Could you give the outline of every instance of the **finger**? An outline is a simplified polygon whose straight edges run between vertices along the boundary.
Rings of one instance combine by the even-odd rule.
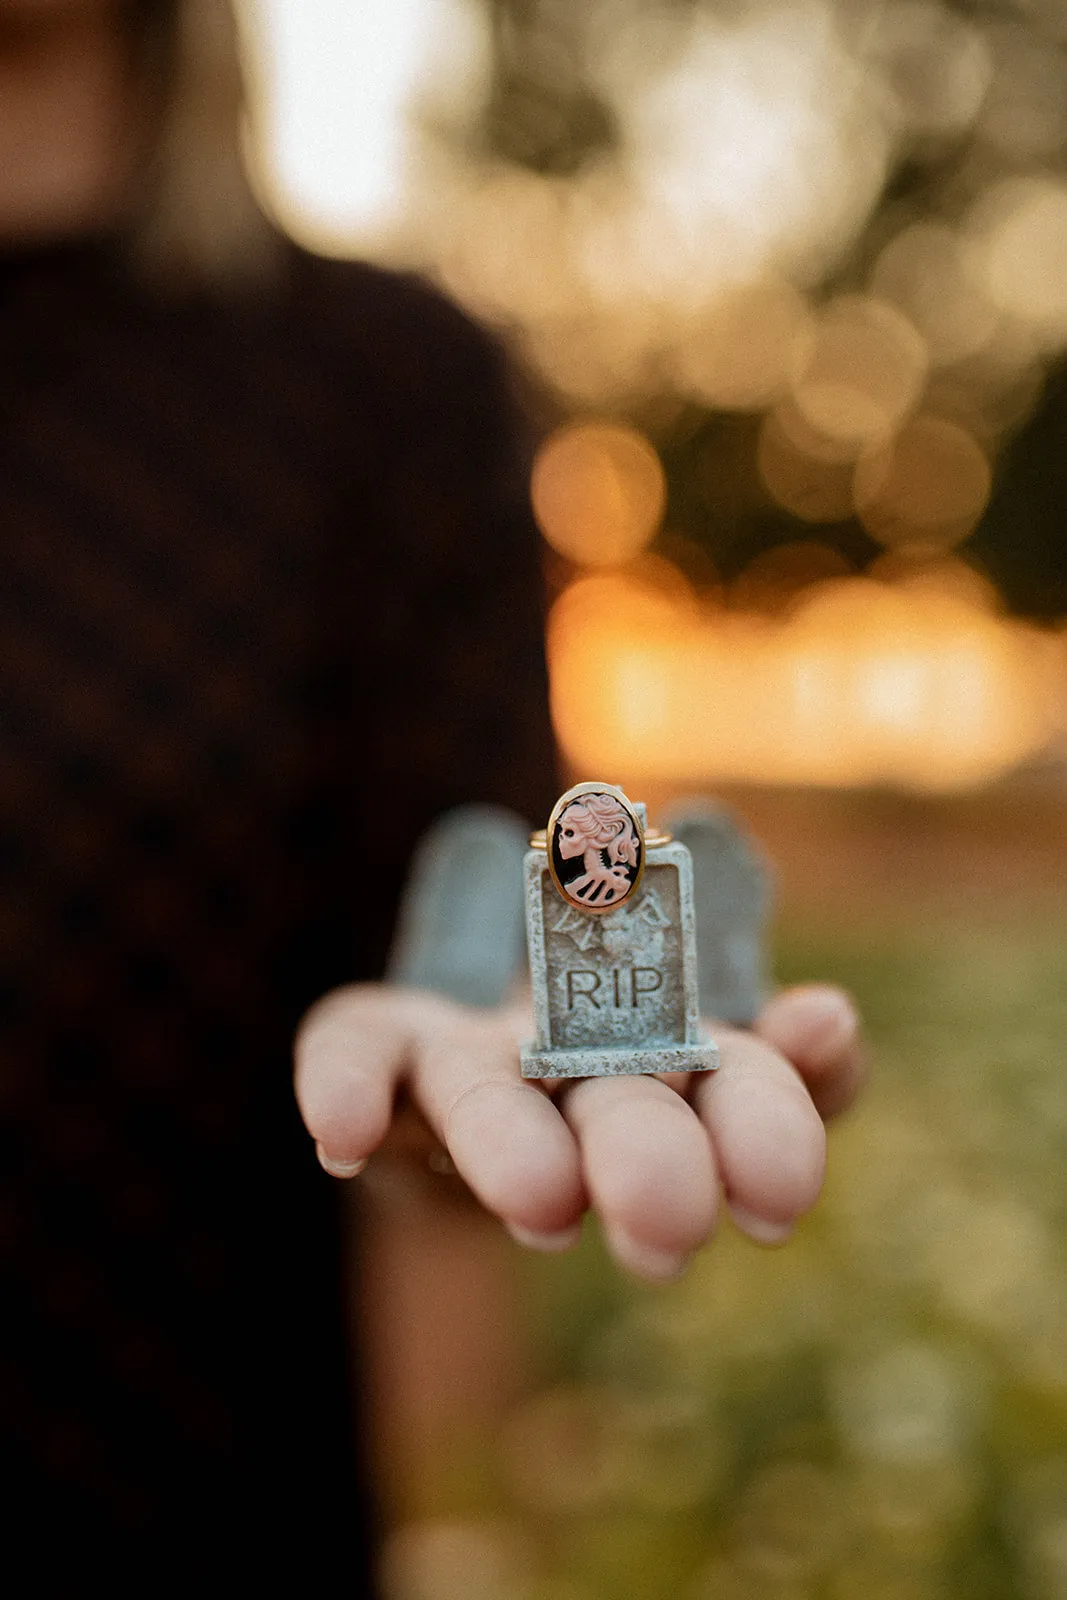
[[[679,1276],[692,1252],[711,1234],[716,1216],[717,1182],[711,1147],[705,1130],[685,1100],[662,1080],[640,1076],[581,1080],[562,1099],[563,1114],[579,1139],[586,1190],[602,1221],[606,1241],[621,1265],[640,1276],[660,1283]]]
[[[312,1008],[298,1032],[295,1048],[297,1100],[324,1167],[342,1178],[358,1172],[388,1133],[398,1085],[408,1082],[414,1102],[446,1146],[457,1169],[484,1205],[500,1215],[522,1242],[549,1250],[572,1244],[585,1204],[577,1145],[557,1111],[539,1089],[520,1079],[515,1019],[509,1015],[488,1021],[433,995],[366,985],[335,991]]]
[[[316,1145],[321,1164],[335,1176],[348,1177],[360,1171],[389,1130],[396,1088],[410,1058],[416,1033],[416,996],[355,985],[331,992],[310,1009],[299,1029],[294,1043],[295,1091],[303,1119]]]
[[[554,1104],[539,1087],[522,1079],[513,1031],[505,1023],[453,1007],[420,1023],[414,1045],[410,1082],[413,1097],[449,1153],[457,1170],[486,1208],[496,1213],[523,1243],[546,1249],[561,1248],[574,1241],[586,1200],[577,1143]]]
[[[723,1188],[734,1220],[746,1233],[766,1244],[787,1238],[797,1218],[814,1204],[820,1191],[825,1169],[825,1128],[798,1073],[780,1053],[758,1037],[733,1029],[719,1028],[715,1031],[722,1061],[717,1071],[697,1076],[692,1091],[693,1102],[709,1132]]]
[[[810,984],[782,991],[768,1003],[754,1025],[754,1031],[792,1062],[802,1077],[820,1114],[827,1119],[840,1113],[852,1103],[865,1076],[867,1064],[859,1017],[852,1000],[844,991],[831,985]]]

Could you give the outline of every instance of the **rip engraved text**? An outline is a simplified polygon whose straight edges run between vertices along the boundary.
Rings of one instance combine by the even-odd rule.
[[[652,994],[661,988],[663,981],[662,973],[657,968],[637,966],[630,969],[612,967],[609,980],[606,975],[591,969],[567,969],[566,975],[567,1009],[573,1010],[578,1000],[585,999],[597,1010],[606,1005],[615,1008],[637,1009],[643,996]],[[607,994],[600,993],[603,978]]]

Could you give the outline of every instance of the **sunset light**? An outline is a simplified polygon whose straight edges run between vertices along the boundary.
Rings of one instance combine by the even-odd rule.
[[[541,448],[534,465],[531,490],[534,509],[544,537],[561,554],[589,566],[617,565],[638,554],[657,532],[665,504],[665,479],[657,452],[636,430],[615,425],[586,423],[558,430]]]
[[[777,619],[698,606],[691,596],[671,596],[636,573],[580,579],[556,601],[549,632],[554,714],[565,752],[578,769],[619,771],[629,781],[692,785],[738,782],[836,786],[885,784],[935,792],[986,782],[1040,751],[1064,725],[1067,702],[1067,638],[1002,620],[960,591],[949,568],[942,578],[916,583],[833,578],[803,592],[794,609]]]

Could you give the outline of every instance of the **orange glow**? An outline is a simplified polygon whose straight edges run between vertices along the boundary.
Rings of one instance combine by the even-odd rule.
[[[549,639],[554,714],[561,743],[576,767],[612,769],[630,781],[694,783],[733,781],[839,786],[884,783],[932,792],[985,782],[1045,747],[1064,724],[1065,640],[996,617],[951,582],[951,572],[911,587],[849,577],[816,584],[780,620],[697,607],[689,595],[679,602],[624,574],[582,580],[561,595],[551,615]]]
[[[534,511],[545,539],[558,551],[573,561],[589,566],[620,565],[639,553],[655,534],[663,514],[666,490],[662,465],[653,446],[633,428],[605,423],[580,423],[557,430],[540,449],[533,470],[531,489]]]
[[[967,563],[951,556],[941,556],[919,561],[908,551],[889,550],[867,570],[867,576],[892,585],[908,593],[929,593],[951,598],[973,609],[992,615],[999,613],[1000,605],[996,589],[989,579]]]
[[[990,463],[978,442],[959,425],[931,416],[920,416],[907,425],[885,449],[860,459],[855,471],[855,497],[859,515],[870,533],[886,546],[952,547],[972,532],[988,501],[992,478]]]
[[[912,323],[894,307],[869,297],[843,296],[826,307],[815,328],[809,352],[792,386],[792,397],[799,412],[813,429],[857,453],[863,448],[886,437],[898,425],[919,396],[926,375],[927,347]]]

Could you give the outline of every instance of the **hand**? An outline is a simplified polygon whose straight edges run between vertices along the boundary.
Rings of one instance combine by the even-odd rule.
[[[844,992],[819,984],[783,991],[766,1006],[751,1032],[709,1023],[721,1053],[721,1067],[712,1073],[586,1079],[552,1084],[521,1079],[517,1043],[533,1031],[522,1009],[475,1012],[428,993],[368,985],[334,990],[309,1011],[296,1038],[296,1093],[304,1120],[327,1172],[351,1178],[389,1141],[397,1091],[403,1088],[477,1199],[527,1247],[558,1251],[576,1243],[586,1208],[598,1211],[608,1246],[620,1264],[643,1279],[664,1283],[680,1275],[692,1254],[714,1231],[720,1189],[738,1227],[763,1244],[781,1243],[819,1196],[825,1170],[824,1121],[849,1105],[864,1074],[858,1015]]]

